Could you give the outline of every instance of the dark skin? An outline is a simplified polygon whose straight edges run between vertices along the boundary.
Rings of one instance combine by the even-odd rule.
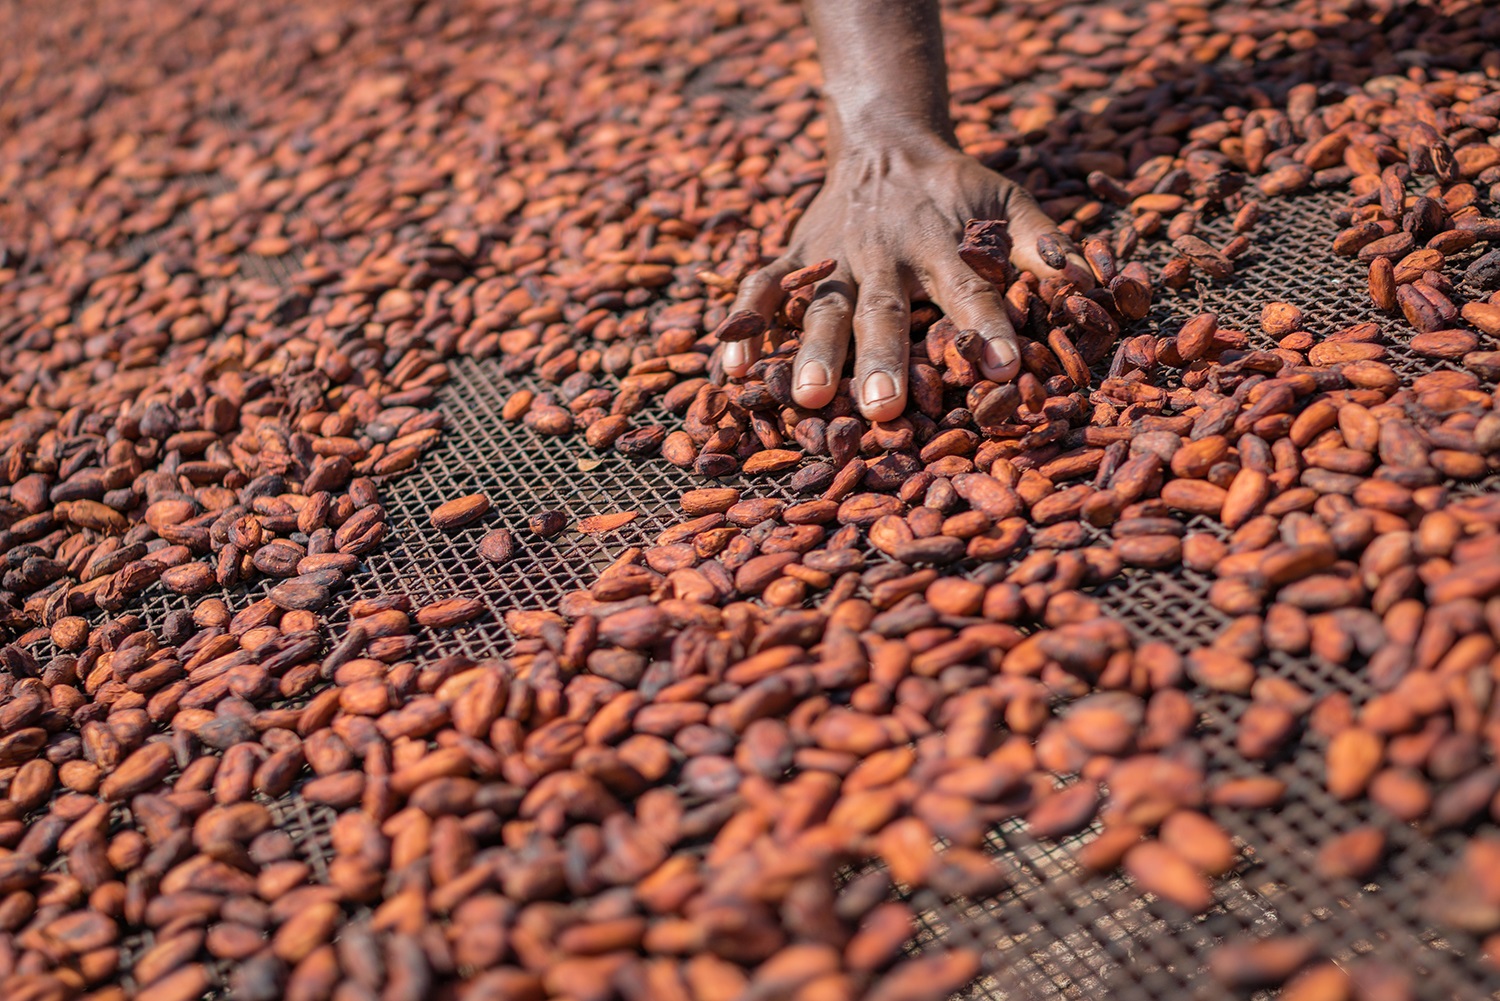
[[[865,418],[888,421],[901,415],[906,403],[910,302],[923,299],[937,304],[960,328],[978,330],[986,343],[979,368],[987,378],[1006,382],[1019,374],[1019,347],[998,290],[960,261],[957,250],[967,219],[1007,219],[1014,245],[1012,263],[1041,277],[1060,276],[1035,253],[1036,237],[1059,231],[1027,192],[960,150],[950,118],[943,40],[936,0],[804,0],[824,70],[829,133],[827,182],[796,226],[787,253],[744,281],[731,310],[752,309],[769,321],[784,297],[777,283],[785,273],[821,260],[837,259],[838,269],[815,287],[793,373],[793,400],[807,409],[824,407],[836,394],[852,336],[855,355],[852,394]],[[759,339],[725,344],[723,359],[727,375],[742,377],[759,356]],[[1094,284],[1083,258],[1072,253],[1065,277],[1085,288]]]

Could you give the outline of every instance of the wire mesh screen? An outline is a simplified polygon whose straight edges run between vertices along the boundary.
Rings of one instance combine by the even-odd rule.
[[[945,897],[930,889],[893,891],[913,904],[921,922],[909,952],[964,943],[983,955],[983,974],[958,995],[965,1000],[1272,998],[1277,991],[1228,991],[1209,966],[1214,950],[1226,943],[1295,933],[1337,963],[1363,966],[1427,999],[1500,998],[1500,975],[1478,939],[1439,920],[1446,878],[1467,841],[1464,830],[1433,834],[1399,822],[1368,801],[1340,802],[1324,786],[1325,739],[1308,731],[1269,763],[1246,759],[1234,743],[1249,697],[1197,693],[1193,697],[1202,717],[1192,746],[1206,774],[1218,778],[1271,774],[1287,784],[1283,805],[1263,811],[1204,808],[1235,840],[1240,853],[1233,871],[1214,882],[1215,905],[1196,917],[1140,889],[1122,874],[1099,875],[1081,866],[1075,853],[1101,833],[1098,824],[1058,841],[1034,838],[1018,819],[989,830],[985,845],[1006,875],[1004,890],[986,897]],[[500,360],[454,359],[439,401],[447,423],[441,442],[410,472],[381,485],[391,533],[326,613],[334,640],[345,628],[349,601],[400,592],[418,606],[455,595],[480,597],[487,614],[459,628],[423,631],[413,655],[420,664],[448,655],[503,658],[516,646],[503,617],[513,609],[553,609],[566,593],[589,585],[627,547],[646,544],[681,517],[676,498],[705,480],[660,458],[636,459],[588,447],[581,436],[551,437],[500,417],[505,400],[518,389],[552,389],[533,377],[502,378]],[[1387,362],[1408,379],[1455,363],[1421,356],[1408,347],[1409,326],[1376,310],[1367,292],[1365,267],[1330,250],[1339,195],[1312,194],[1270,200],[1232,280],[1159,291],[1149,317],[1125,333],[1172,333],[1194,312],[1214,310],[1222,327],[1244,330],[1257,347],[1276,346],[1259,328],[1261,305],[1277,299],[1301,307],[1315,336],[1373,319],[1386,335]],[[1158,640],[1184,652],[1211,641],[1231,620],[1207,601],[1211,578],[1192,570],[1129,570],[1093,593],[1141,641]],[[318,884],[329,883],[335,811],[294,791],[266,804]],[[1377,694],[1358,666],[1272,653],[1258,661],[1261,673],[1289,679],[1315,697],[1341,691],[1359,705]],[[1383,829],[1389,846],[1382,864],[1367,881],[1331,877],[1317,865],[1319,850],[1341,834],[1369,825]],[[686,101],[711,97],[729,117],[757,112],[761,85],[748,86],[732,55],[695,71],[681,89]],[[428,512],[443,500],[480,491],[495,505],[479,523],[448,533],[433,527]],[[241,256],[241,278],[284,289],[300,266],[298,257]],[[133,237],[122,255],[139,263],[182,242],[158,236],[193,221],[186,206],[161,230]],[[200,601],[156,588],[131,610],[153,627]],[[479,556],[479,540],[499,525],[516,532],[516,556],[498,567]],[[725,480],[749,496],[795,499],[786,475]],[[145,931],[121,941],[121,985],[134,997],[133,965],[155,943]],[[236,190],[242,179],[211,172],[182,175],[178,182],[212,197]],[[273,142],[227,101],[218,101],[211,117],[230,132]],[[630,510],[638,517],[616,530],[594,536],[571,528],[584,516]],[[562,511],[570,528],[547,540],[525,530],[529,515]],[[1038,72],[1009,92],[1015,106],[1049,91],[1057,73]],[[235,610],[260,597],[275,580],[217,593]],[[1220,247],[1232,236],[1227,218],[1205,220],[1197,234]],[[212,997],[231,997],[232,963],[215,964]],[[638,414],[637,421],[677,428],[680,419],[657,406]],[[1463,492],[1500,491],[1500,476],[1452,487]],[[1158,239],[1142,247],[1155,269],[1168,254]],[[1481,251],[1474,249],[1447,258],[1455,276]],[[1189,530],[1225,534],[1215,522],[1193,517]],[[1076,105],[1113,96],[1106,90],[1074,93]],[[982,568],[963,561],[949,572],[974,575]],[[1426,62],[1429,54],[1413,48],[1401,57]],[[1500,349],[1494,338],[1480,337],[1484,350]],[[335,242],[322,250],[355,253]]]
[[[1239,867],[1216,884],[1217,906],[1196,918],[1136,890],[1124,876],[1091,876],[1072,859],[1075,848],[1098,834],[1097,826],[1058,843],[1037,842],[1015,821],[991,831],[987,844],[1009,872],[1010,888],[987,899],[941,899],[928,890],[917,896],[924,924],[912,950],[938,941],[971,943],[983,952],[986,972],[962,996],[989,999],[1220,997],[1226,992],[1207,970],[1209,951],[1224,942],[1291,932],[1307,936],[1336,962],[1371,956],[1428,998],[1500,996],[1500,979],[1482,959],[1477,939],[1436,926],[1428,905],[1463,838],[1458,832],[1431,838],[1363,804],[1340,803],[1324,790],[1321,740],[1309,734],[1271,767],[1288,786],[1285,806],[1270,811],[1213,810],[1214,819],[1237,838],[1242,850]],[[512,608],[552,608],[566,592],[585,586],[626,547],[645,543],[677,519],[676,498],[704,481],[663,461],[596,452],[579,437],[551,438],[499,416],[505,399],[518,388],[543,388],[532,379],[502,379],[496,361],[457,360],[441,399],[448,426],[442,444],[413,471],[384,488],[394,538],[369,557],[345,598],[400,592],[418,605],[455,594],[482,597],[490,614],[463,627],[424,634],[417,656],[503,657],[513,645],[502,618]],[[1364,290],[1364,268],[1330,252],[1332,197],[1313,195],[1275,201],[1233,281],[1165,293],[1141,328],[1168,332],[1198,309],[1214,310],[1223,326],[1243,329],[1259,340],[1258,311],[1265,301],[1284,300],[1302,307],[1315,334],[1380,317]],[[1229,620],[1205,600],[1211,580],[1192,571],[1133,571],[1097,590],[1097,597],[1142,640],[1163,640],[1183,651],[1211,640]],[[1333,837],[1369,823],[1385,827],[1392,848],[1385,866],[1368,884],[1327,878],[1313,866],[1317,851]],[[1249,698],[1220,695],[1202,701],[1205,768],[1216,777],[1265,773],[1234,750],[1233,734]],[[326,873],[333,810],[304,800],[294,792],[273,805],[278,821],[316,872]],[[1273,654],[1261,670],[1289,678],[1315,695],[1342,690],[1358,702],[1373,693],[1354,668]],[[640,516],[614,532],[588,536],[571,529],[545,541],[524,530],[528,516],[544,510],[563,511],[571,525],[586,515],[634,509]],[[427,513],[443,499],[476,492],[486,493],[496,506],[482,522],[452,533],[433,529]],[[501,524],[515,531],[521,544],[516,558],[498,567],[479,557],[479,538]],[[1393,331],[1389,362],[1410,377],[1444,364],[1413,354]],[[792,496],[782,477],[729,480],[750,496]],[[164,593],[153,596],[140,611],[149,624],[193,601]],[[1227,222],[1208,222],[1202,235],[1221,243],[1227,238]],[[674,426],[672,414],[653,409],[639,419]],[[1194,519],[1192,529],[1223,531],[1204,519]],[[266,281],[285,281],[278,269],[266,267]],[[227,596],[236,607],[249,598],[242,592]],[[1491,481],[1463,489],[1494,490]]]

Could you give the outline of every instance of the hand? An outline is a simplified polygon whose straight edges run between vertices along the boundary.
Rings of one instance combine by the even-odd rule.
[[[829,403],[837,390],[852,333],[855,343],[854,399],[867,419],[886,420],[901,416],[906,402],[911,300],[923,298],[936,304],[961,328],[977,330],[986,341],[980,367],[986,378],[1006,382],[1019,372],[1019,348],[998,289],[963,263],[956,252],[968,219],[1007,219],[1013,244],[1012,263],[1041,277],[1064,276],[1084,288],[1094,285],[1092,274],[1081,256],[1072,252],[1064,273],[1047,266],[1035,251],[1036,237],[1051,232],[1071,246],[1027,192],[940,139],[899,147],[851,149],[833,163],[827,182],[796,227],[787,253],[744,281],[731,311],[752,310],[769,322],[785,295],[778,286],[782,276],[804,265],[831,258],[840,262],[834,273],[816,285],[804,318],[804,332],[793,370],[793,398],[800,406],[817,409]],[[742,377],[759,356],[760,338],[727,343],[723,349],[724,371],[732,377]]]

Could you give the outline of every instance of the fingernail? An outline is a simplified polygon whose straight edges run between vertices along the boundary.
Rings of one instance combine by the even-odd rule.
[[[744,342],[736,342],[725,344],[723,359],[726,368],[738,367],[746,363],[746,354]]]
[[[983,353],[983,362],[989,367],[996,370],[1006,368],[1016,360],[1017,355],[1014,347],[1010,341],[1002,338],[995,338],[985,342]]]
[[[827,367],[817,362],[809,362],[800,368],[798,383],[800,389],[813,389],[827,387],[830,382],[830,376]]]
[[[865,382],[863,396],[865,404],[871,406],[880,404],[894,398],[897,393],[895,381],[890,374],[883,372],[875,372],[868,377]]]

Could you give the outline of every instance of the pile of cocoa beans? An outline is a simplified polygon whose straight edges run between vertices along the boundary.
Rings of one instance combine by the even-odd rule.
[[[0,36],[0,887],[0,991],[19,1000],[184,1001],[224,987],[238,1000],[938,1001],[976,978],[982,956],[954,943],[915,948],[915,891],[982,899],[1011,885],[984,838],[1006,820],[1044,841],[1086,832],[1077,862],[1127,879],[1175,918],[1206,911],[1242,847],[1209,811],[1275,809],[1287,791],[1272,768],[1302,745],[1326,755],[1326,789],[1384,817],[1323,846],[1317,867],[1333,883],[1379,873],[1392,824],[1466,833],[1466,850],[1430,886],[1430,920],[1488,954],[1500,950],[1500,699],[1500,496],[1478,487],[1500,469],[1500,249],[1500,12],[1475,2],[1390,10],[1350,3],[959,3],[945,10],[958,137],[969,151],[1031,189],[1094,269],[1092,290],[1043,281],[987,260],[1024,342],[1022,376],[1003,386],[979,378],[975,337],[922,304],[913,311],[909,412],[871,425],[843,394],[820,412],[792,406],[788,383],[807,291],[790,295],[748,379],[725,380],[715,351],[737,283],[780,250],[825,174],[813,46],[795,3],[774,4],[91,0],[12,7]],[[675,524],[552,608],[509,609],[510,658],[482,662],[418,654],[423,629],[501,629],[472,593],[417,607],[400,591],[351,601],[339,592],[391,531],[379,491],[441,440],[440,390],[455,359],[485,360],[497,379],[528,376],[495,418],[702,475]],[[1257,225],[1301,191],[1343,196],[1326,229],[1388,320],[1324,327],[1291,302],[1265,302],[1258,329],[1233,329],[1185,302],[1255,263]],[[1290,934],[1220,947],[1207,972],[1227,992],[1278,986],[1291,1001],[1412,997],[1420,985],[1373,963],[1335,964],[1311,936]],[[1212,576],[1209,602],[1233,621],[1197,650],[1139,641],[1089,590],[1126,575],[1178,570]],[[535,511],[527,524],[496,524],[489,496],[430,498],[434,530],[485,524],[484,560],[516,560],[533,537],[613,531],[637,515]],[[1232,777],[1208,769],[1199,706],[1223,695],[1246,704],[1228,738],[1247,767]],[[326,866],[277,823],[289,795],[336,813]],[[1348,665],[1375,694],[1305,691],[1267,656]],[[800,500],[756,495],[756,477],[779,477]],[[166,593],[178,610],[147,622],[140,604]],[[1414,354],[1432,361],[1420,378],[1391,362]]]

